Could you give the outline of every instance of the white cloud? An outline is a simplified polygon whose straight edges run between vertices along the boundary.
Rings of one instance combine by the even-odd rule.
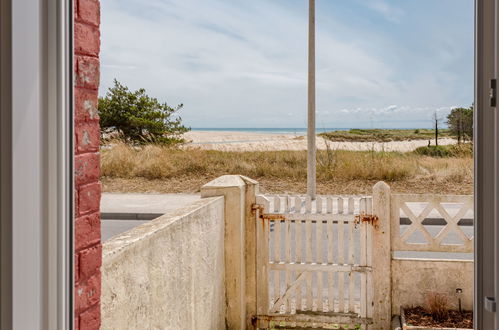
[[[382,15],[387,20],[395,22],[399,22],[406,13],[401,9],[388,3],[387,1],[379,0],[364,0],[366,4],[369,8]]]
[[[302,127],[306,126],[307,64],[307,7],[295,0],[232,0],[148,0],[107,0],[102,2],[102,74],[101,95],[116,78],[133,89],[144,87],[152,95],[171,104],[185,103],[182,118],[187,124],[196,127],[240,127],[277,126]],[[450,56],[457,56],[455,41],[450,43],[453,48],[443,48],[437,57],[418,62],[422,55],[411,53],[394,42],[389,35],[378,35],[376,31],[360,30],[346,17],[335,17],[334,23],[318,21],[317,40],[317,104],[318,118],[327,126],[340,126],[344,124],[389,121],[401,113],[400,120],[426,120],[426,113],[447,104],[457,104],[455,86],[462,77],[446,67]],[[392,21],[404,15],[404,11],[384,1],[368,1],[368,7]],[[437,43],[433,48],[440,49]]]
[[[362,118],[362,123],[360,127],[372,125],[379,127],[383,127],[385,123],[393,127],[407,127],[414,128],[419,126],[424,127],[431,125],[433,116],[436,111],[440,119],[445,119],[448,114],[452,110],[452,106],[444,106],[436,108],[430,107],[422,107],[400,106],[391,105],[385,107],[375,108],[377,107],[367,108],[362,107],[347,109],[341,109],[337,111],[332,111],[335,115],[337,122],[351,124],[357,118]],[[318,113],[318,122],[327,120],[321,117],[322,113]],[[339,125],[336,127],[349,127],[353,125]]]

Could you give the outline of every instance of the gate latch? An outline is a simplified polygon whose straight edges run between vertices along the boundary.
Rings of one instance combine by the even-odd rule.
[[[491,79],[490,82],[489,98],[491,107],[496,107],[497,99],[497,80],[495,79]]]
[[[485,297],[484,306],[486,310],[492,313],[495,313],[496,311],[496,304],[495,297]]]
[[[360,214],[355,216],[355,221],[354,219],[355,226],[356,226],[361,223],[367,222],[377,228],[378,226],[377,224],[379,220],[378,216],[372,214],[368,214],[362,213]]]

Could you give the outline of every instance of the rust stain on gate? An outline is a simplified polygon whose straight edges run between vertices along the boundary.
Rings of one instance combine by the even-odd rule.
[[[332,325],[337,329],[365,328],[373,323],[372,308],[367,302],[372,290],[371,273],[372,269],[369,251],[372,247],[369,243],[368,236],[372,232],[369,225],[378,228],[379,216],[365,212],[371,212],[371,198],[361,198],[358,205],[360,214],[355,215],[355,200],[351,198],[339,198],[321,197],[316,201],[311,201],[303,211],[304,198],[300,196],[287,196],[283,206],[281,196],[266,197],[261,194],[255,203],[250,206],[257,223],[260,222],[261,227],[257,227],[257,249],[260,253],[258,261],[257,288],[259,299],[257,309],[259,313],[251,318],[252,327],[264,329],[330,329]],[[308,251],[318,244],[323,245],[320,241],[312,239],[312,230],[318,234],[314,237],[323,237],[323,230],[327,231],[328,238],[326,245],[332,248],[335,243],[334,238],[338,239],[338,256],[348,248],[348,253],[354,255],[354,237],[360,238],[360,263],[356,265],[353,259],[346,260],[338,258],[336,262],[327,256],[327,261],[322,253],[314,263],[312,258],[294,257],[290,253],[285,259],[280,248],[276,248],[276,240],[272,252],[269,248],[271,238],[282,240],[280,229],[284,222],[285,229],[285,250],[290,251],[292,242],[305,246]],[[349,276],[348,284],[341,280],[338,274],[338,283],[334,284],[332,279],[336,273],[343,274],[350,274],[356,273],[360,274],[360,290],[358,294],[354,294],[357,284],[351,280],[354,276]],[[269,295],[270,276],[273,278],[274,287],[272,305]],[[283,270],[286,276],[284,282],[286,290],[282,294],[280,274]],[[327,299],[325,300],[323,276],[327,272]],[[301,301],[300,307],[293,310],[291,301]],[[303,286],[307,295],[306,308],[303,308]],[[343,241],[343,236],[345,225],[350,228],[347,232],[347,242]],[[315,272],[320,284],[313,285],[311,280]],[[290,228],[292,222],[300,224],[294,227],[294,237]],[[272,223],[276,224],[273,237],[270,233]],[[361,230],[360,235],[354,235],[354,230],[357,226]],[[328,226],[310,226],[319,222]],[[335,291],[339,292],[337,299],[332,295]],[[313,310],[314,300],[317,305],[317,311]],[[306,280],[301,278],[303,274],[309,275]],[[348,299],[344,294],[346,289],[348,293]],[[297,278],[296,271],[301,274]],[[272,255],[275,255],[271,263]]]
[[[259,218],[261,221],[262,227],[265,228],[265,221],[285,221],[286,219],[284,215],[278,214],[273,214],[263,213],[264,211],[264,206],[259,204],[252,204],[252,211],[256,216],[256,212],[259,211]]]
[[[361,214],[355,216],[355,220],[354,221],[356,225],[367,222],[368,223],[374,226],[374,228],[378,228],[378,223],[379,219],[377,215],[361,213]]]

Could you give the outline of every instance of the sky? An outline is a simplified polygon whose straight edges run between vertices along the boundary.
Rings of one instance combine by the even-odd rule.
[[[308,0],[106,0],[101,2],[101,97],[111,87],[115,78],[132,89],[145,88],[149,95],[171,105],[185,104],[180,114],[185,124],[194,128],[237,127],[306,127],[307,99],[307,62]],[[453,107],[469,107],[473,101],[474,37],[474,0],[316,0],[317,20],[317,77],[317,128],[419,128],[431,127],[434,111],[442,120]]]

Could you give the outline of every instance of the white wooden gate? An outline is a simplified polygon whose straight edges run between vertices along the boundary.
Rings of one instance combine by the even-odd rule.
[[[257,234],[257,306],[256,327],[260,329],[306,327],[329,329],[367,329],[368,324],[372,324],[373,306],[372,262],[372,223],[376,220],[369,216],[372,212],[372,197],[351,197],[319,196],[313,201],[304,196],[272,196],[258,195],[256,208]]]

